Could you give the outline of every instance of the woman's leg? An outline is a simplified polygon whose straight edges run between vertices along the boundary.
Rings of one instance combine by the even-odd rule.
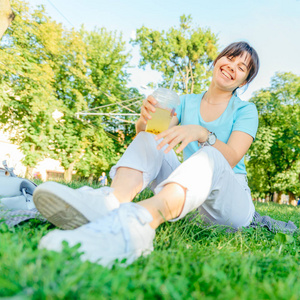
[[[165,215],[168,219],[177,216],[180,212],[184,198],[184,190],[177,184],[168,184],[161,193],[149,199],[144,201],[139,205],[135,203],[122,203],[118,209],[112,210],[106,214],[74,230],[55,230],[46,235],[41,241],[39,247],[51,250],[58,251],[62,250],[63,241],[67,241],[71,246],[81,243],[79,251],[83,252],[81,259],[99,263],[99,264],[106,265],[113,263],[116,259],[122,260],[127,259],[126,263],[130,263],[141,255],[149,254],[153,249],[153,240],[155,236],[155,228],[164,221]],[[113,180],[109,193],[122,202],[130,202],[138,192],[142,190],[150,184],[154,187],[160,182],[168,177],[180,164],[173,150],[166,155],[163,150],[157,150],[157,142],[152,134],[143,132],[138,135],[128,148],[117,164],[112,168],[110,175]],[[171,202],[169,195],[172,195]],[[176,202],[178,211],[175,208]]]
[[[180,164],[174,152],[172,151],[166,154],[162,151],[165,149],[157,150],[157,145],[160,143],[154,139],[154,135],[146,132],[140,132],[127,149],[116,165],[110,170],[110,176],[113,180],[111,186],[113,193],[120,203],[124,203],[132,201],[137,194],[147,187],[151,183],[155,186],[160,182],[167,178]]]
[[[116,173],[113,179],[111,186],[112,189],[113,187],[113,193],[115,196],[119,201],[119,202],[124,203],[132,201],[138,192],[140,192],[143,186],[143,172],[133,169],[125,167],[119,167],[116,171]]]
[[[157,150],[158,141],[155,141],[153,134],[141,132],[134,140],[127,149],[117,164],[111,170],[110,175],[113,179],[112,186],[95,189],[89,187],[85,187],[75,190],[64,185],[53,182],[47,182],[39,186],[35,191],[33,198],[36,206],[40,213],[52,223],[57,226],[64,229],[69,229],[74,228],[105,215],[112,210],[119,207],[120,203],[124,203],[132,201],[136,194],[146,187],[151,182],[158,182],[163,180],[168,177],[175,168],[180,164],[173,150],[166,155],[162,150]]]
[[[185,188],[176,183],[169,183],[157,194],[151,198],[138,202],[138,204],[142,206],[148,210],[152,216],[154,220],[149,225],[155,230],[158,226],[166,221],[171,220],[179,216],[182,211],[184,205],[185,199]]]
[[[235,174],[224,157],[219,151],[212,147],[204,147],[183,163],[165,180],[158,185],[155,190],[157,194],[151,198],[138,203],[144,207],[152,214],[153,218],[152,227],[155,228],[165,220],[176,220],[182,218],[188,213],[195,209],[209,221],[223,225],[228,225],[236,228],[249,225],[252,219],[255,210],[252,201],[249,189],[245,180],[245,176],[240,174]]]

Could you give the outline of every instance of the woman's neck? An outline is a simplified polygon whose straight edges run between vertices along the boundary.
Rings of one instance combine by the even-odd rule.
[[[232,92],[230,91],[226,91],[218,89],[220,88],[215,87],[211,84],[208,90],[205,94],[204,97],[206,102],[207,102],[210,104],[216,105],[229,102],[232,96]]]

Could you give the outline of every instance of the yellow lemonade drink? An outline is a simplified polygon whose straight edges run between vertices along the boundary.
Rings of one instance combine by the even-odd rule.
[[[156,109],[155,113],[151,112],[150,113],[152,119],[148,120],[146,128],[146,132],[157,134],[169,128],[170,122],[172,118],[172,113],[171,111],[167,109],[163,109],[158,107],[154,108]]]

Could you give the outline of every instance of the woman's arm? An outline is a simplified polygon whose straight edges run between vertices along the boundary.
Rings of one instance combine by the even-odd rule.
[[[221,141],[217,139],[215,144],[212,146],[214,147],[221,152],[228,162],[233,169],[236,165],[243,157],[246,153],[250,147],[253,141],[253,137],[250,135],[244,132],[240,131],[233,131],[231,134],[227,144],[226,144]]]
[[[205,128],[199,125],[184,125],[182,126],[175,126],[157,135],[156,139],[164,138],[162,142],[158,145],[158,149],[161,149],[164,145],[169,144],[165,151],[166,154],[177,145],[180,143],[182,144],[177,148],[176,152],[178,153],[182,151],[189,143],[194,141],[205,142],[207,139],[209,131]],[[215,144],[212,146],[220,151],[229,163],[232,168],[240,161],[247,151],[253,141],[253,137],[246,133],[239,131],[233,131],[226,145],[221,141],[217,139]]]

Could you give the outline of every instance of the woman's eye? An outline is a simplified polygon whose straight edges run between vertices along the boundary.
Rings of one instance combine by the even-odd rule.
[[[232,60],[232,57],[227,57],[228,60]]]
[[[244,72],[244,69],[241,67],[238,68],[243,72]]]

